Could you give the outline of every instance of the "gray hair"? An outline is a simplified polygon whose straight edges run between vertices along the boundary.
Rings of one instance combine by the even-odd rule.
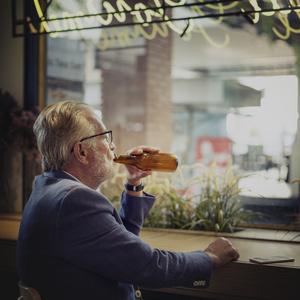
[[[99,113],[101,113],[85,103],[73,101],[63,101],[48,106],[41,111],[33,127],[34,133],[37,139],[37,144],[42,160],[42,166],[44,171],[61,170],[68,166],[71,156],[71,150],[76,142],[80,141],[83,138],[95,134],[95,130],[94,125],[89,120],[91,113],[99,117]],[[84,141],[87,148],[94,147],[94,139]]]

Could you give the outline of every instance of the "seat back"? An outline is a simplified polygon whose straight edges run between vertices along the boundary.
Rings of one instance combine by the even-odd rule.
[[[41,300],[41,298],[38,292],[33,288],[25,286],[20,280],[18,284],[20,294],[21,296],[17,299],[20,300]]]

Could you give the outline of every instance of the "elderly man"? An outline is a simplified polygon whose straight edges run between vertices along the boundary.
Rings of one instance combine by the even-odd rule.
[[[96,190],[102,182],[113,177],[113,153],[115,146],[112,141],[112,132],[106,128],[102,121],[100,112],[83,103],[71,101],[66,101],[50,105],[43,110],[34,124],[34,130],[42,160],[44,174],[36,177],[32,194],[23,212],[18,241],[18,274],[24,284],[35,288],[40,294],[42,300],[100,300],[130,300],[143,298],[137,286],[157,288],[177,285],[189,287],[194,287],[194,282],[201,282],[198,287],[207,287],[213,270],[240,256],[231,243],[225,239],[218,239],[204,251],[181,253],[153,249],[138,236],[145,218],[155,201],[154,197],[143,192],[142,187],[133,189],[140,186],[141,179],[151,174],[151,171],[142,171],[132,166],[127,166],[127,184],[122,196],[119,213],[108,199]],[[159,152],[157,148],[142,146],[131,149],[128,153],[137,155],[145,152]]]

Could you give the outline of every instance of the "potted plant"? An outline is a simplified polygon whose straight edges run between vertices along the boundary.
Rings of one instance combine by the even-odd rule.
[[[217,167],[218,158],[215,159],[209,167],[203,165],[198,163],[190,166],[186,165],[179,166],[177,170],[170,176],[166,177],[160,177],[155,172],[150,176],[145,179],[145,192],[155,195],[157,199],[155,204],[145,221],[144,226],[154,228],[165,228],[182,229],[201,230],[221,232],[233,232],[236,226],[241,222],[249,219],[252,213],[244,210],[240,202],[239,196],[241,189],[237,186],[242,175],[234,173],[237,171],[232,167],[232,158],[229,156],[227,167],[223,173],[218,172]],[[117,166],[118,170],[116,177],[106,182],[101,185],[101,191],[110,198],[112,202],[118,201],[122,192],[125,173],[120,172],[119,166]],[[188,181],[184,179],[187,178],[186,173],[193,174]]]
[[[37,107],[28,110],[21,107],[13,97],[7,92],[3,92],[0,88],[0,163],[1,167],[0,180],[0,189],[1,193],[0,198],[0,210],[6,212],[12,211],[13,209],[15,199],[10,199],[10,189],[8,181],[8,176],[9,172],[8,167],[9,160],[13,159],[8,155],[13,146],[15,148],[23,154],[25,163],[23,167],[26,167],[27,174],[24,179],[29,182],[26,190],[31,189],[32,181],[31,177],[40,171],[40,156],[37,147],[37,143],[33,131],[33,125],[40,111]]]

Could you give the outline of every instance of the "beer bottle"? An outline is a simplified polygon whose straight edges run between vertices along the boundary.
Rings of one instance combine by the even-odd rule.
[[[176,155],[167,153],[149,153],[145,152],[140,155],[114,155],[113,161],[117,163],[125,164],[129,165],[133,165],[141,170],[148,170],[162,172],[172,172],[176,170],[178,165],[178,159]]]

